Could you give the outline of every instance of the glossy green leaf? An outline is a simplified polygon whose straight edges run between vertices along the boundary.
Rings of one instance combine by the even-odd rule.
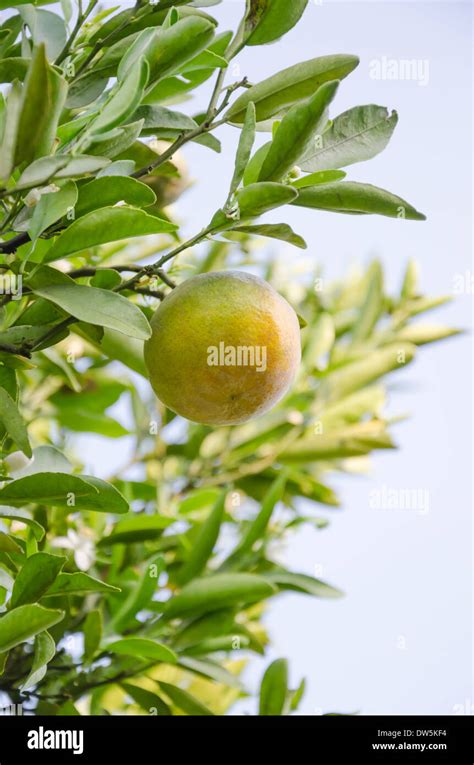
[[[352,108],[335,118],[328,129],[321,135],[317,137],[317,141],[302,157],[300,164],[303,170],[311,172],[342,167],[370,159],[380,153],[387,145],[397,124],[398,116],[395,111],[389,114],[387,108],[374,105],[366,105]]]
[[[122,82],[117,84],[112,91],[110,98],[104,104],[97,117],[93,119],[88,129],[92,133],[104,132],[126,121],[128,117],[132,115],[141,102],[148,79],[149,69],[147,61],[140,57],[133,65]]]
[[[292,182],[293,186],[298,189],[316,185],[320,183],[327,183],[340,180],[346,177],[346,172],[339,170],[329,170],[327,171],[322,171],[309,174],[310,175],[303,176]]]
[[[218,538],[224,515],[225,507],[226,492],[222,492],[208,516],[206,520],[201,526],[198,535],[194,540],[191,550],[177,576],[179,583],[184,584],[196,577],[203,571],[212,553]]]
[[[412,220],[425,220],[426,216],[419,212],[407,202],[399,197],[387,191],[368,184],[341,181],[343,182],[329,183],[301,189],[298,198],[292,203],[299,206],[344,213],[354,213],[377,214],[394,218]]]
[[[0,387],[0,422],[4,427],[6,431],[18,447],[26,456],[31,457],[32,452],[28,436],[27,428],[15,402],[4,388]]]
[[[56,651],[55,641],[46,630],[36,635],[35,640],[33,661],[29,675],[21,685],[21,690],[23,691],[36,685],[44,678],[47,669],[47,665],[55,655]]]
[[[30,604],[21,606],[10,611],[5,614],[0,615],[0,653],[8,650],[28,640],[37,634],[46,630],[63,619],[64,615],[64,611],[47,609],[37,604]]]
[[[153,204],[156,200],[156,196],[150,187],[136,179],[124,176],[102,176],[81,186],[75,212],[77,218],[87,214],[99,208],[111,206],[121,202],[138,207],[145,207]]]
[[[146,562],[139,580],[132,587],[128,596],[119,608],[114,614],[111,621],[111,630],[118,632],[123,631],[134,618],[138,612],[147,607],[154,594],[157,592],[159,575],[165,570],[165,559],[161,554]]]
[[[33,4],[22,5],[20,12],[24,23],[30,29],[31,37],[36,48],[44,44],[47,57],[51,62],[58,56],[66,42],[67,36],[66,26],[64,20],[58,15],[47,10],[35,8]]]
[[[233,227],[233,231],[280,240],[291,244],[302,249],[307,249],[307,245],[304,239],[299,235],[295,233],[291,227],[287,224],[264,224]]]
[[[244,554],[250,552],[257,541],[261,540],[266,531],[276,505],[282,499],[287,479],[287,473],[283,470],[276,479],[265,496],[258,514],[242,537],[241,541],[231,557],[231,561],[240,558]]]
[[[206,716],[213,715],[212,711],[196,698],[186,691],[174,685],[159,680],[159,686],[174,705],[187,714],[194,716]]]
[[[234,123],[240,123],[244,121],[247,107],[249,102],[255,102],[257,122],[264,121],[286,112],[291,106],[301,100],[310,96],[324,83],[334,80],[341,80],[353,71],[360,61],[356,56],[339,54],[316,58],[290,67],[276,74],[245,91],[232,105],[225,115],[227,120]]]
[[[104,243],[151,234],[168,233],[175,231],[177,227],[173,224],[134,208],[120,207],[106,207],[90,213],[77,220],[58,238],[49,251],[45,260],[49,262]]]
[[[143,541],[149,539],[154,539],[160,536],[165,528],[171,524],[174,520],[165,516],[137,514],[132,517],[128,517],[117,524],[110,535],[105,537],[99,542],[99,546],[108,546],[116,544],[123,544]]]
[[[64,473],[53,473],[43,472],[13,480],[0,489],[0,503],[19,507],[31,503],[45,503],[57,507],[72,507],[75,499],[88,495],[93,495],[98,492],[95,487],[78,476],[71,475]]]
[[[260,688],[259,709],[259,715],[266,716],[277,716],[283,714],[288,690],[288,668],[286,660],[282,659],[277,659],[269,665],[263,676]]]
[[[305,574],[301,574],[287,571],[276,571],[267,575],[270,581],[276,585],[282,590],[287,590],[299,592],[322,598],[338,598],[343,596],[343,593],[338,589],[320,580]]]
[[[59,118],[66,98],[67,86],[65,79],[52,68],[47,61],[44,44],[36,48],[25,80],[22,98],[22,105],[19,118],[14,160],[15,165],[25,162],[31,162],[36,159],[50,153],[56,134]]]
[[[18,127],[22,105],[22,86],[17,80],[12,85],[6,101],[6,111],[4,119],[3,134],[0,146],[0,179],[7,180],[10,176],[13,170],[15,163],[15,153]]]
[[[72,181],[67,181],[58,190],[41,196],[40,200],[36,206],[28,228],[29,236],[33,241],[38,237],[50,226],[58,221],[64,216],[74,210],[78,196],[76,184]]]
[[[16,578],[11,599],[11,606],[12,608],[37,601],[45,593],[55,580],[63,566],[66,560],[64,557],[48,554],[50,553],[39,552],[27,558]]]
[[[352,339],[354,343],[360,342],[369,338],[376,324],[381,316],[384,306],[383,281],[383,274],[381,265],[379,261],[374,261],[369,267],[367,275],[367,286],[366,293],[357,318],[352,329]]]
[[[70,595],[83,595],[91,593],[115,593],[120,592],[120,588],[115,587],[104,582],[83,572],[77,572],[73,573],[60,573],[52,584],[45,593],[47,597]]]
[[[122,689],[148,714],[155,714],[159,716],[168,716],[172,714],[168,706],[160,696],[144,688],[128,683],[121,683]]]
[[[30,528],[36,539],[39,541],[44,538],[45,530],[38,522],[31,518],[27,511],[21,510],[16,510],[10,507],[6,508],[0,506],[0,519],[9,520],[24,524],[29,528]]]
[[[308,3],[308,0],[270,0],[248,0],[244,31],[244,40],[246,45],[254,46],[270,43],[280,38],[293,28],[299,21]]]
[[[77,155],[72,159],[65,155],[55,155],[57,156],[44,157],[34,161],[22,173],[15,188],[20,189],[27,188],[43,184],[52,180],[79,177],[94,173],[110,164],[110,160],[106,158],[87,155]]]
[[[159,662],[174,663],[178,660],[176,654],[168,647],[156,641],[147,638],[137,637],[128,637],[113,642],[106,645],[106,650],[113,653],[133,656],[137,656],[141,658],[155,660]]]
[[[17,79],[22,81],[27,73],[29,62],[28,58],[14,57],[7,58],[0,61],[0,83],[10,83]]]
[[[274,587],[262,577],[251,574],[241,573],[234,574],[217,574],[208,577],[196,579],[185,586],[181,592],[173,597],[167,604],[166,613],[169,618],[186,616],[200,612],[212,611],[242,603],[254,602],[269,597],[275,593]]]
[[[306,100],[293,106],[282,120],[263,163],[259,176],[259,181],[279,181],[283,179],[298,161],[312,143],[314,133],[326,109],[336,94],[339,83],[335,81],[322,84],[313,96]]]
[[[229,196],[232,196],[239,186],[242,180],[251,155],[252,150],[255,139],[256,123],[256,116],[254,103],[250,102],[247,108],[246,114],[240,137],[236,156],[234,172],[230,188]]]
[[[83,632],[84,632],[84,662],[90,662],[93,658],[100,645],[102,638],[102,631],[103,631],[101,610],[91,610],[87,615],[84,624]]]

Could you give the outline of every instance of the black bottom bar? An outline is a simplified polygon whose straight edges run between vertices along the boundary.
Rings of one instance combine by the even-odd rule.
[[[213,761],[238,756],[242,763],[256,761],[257,752],[284,760],[289,756],[297,762],[327,763],[333,756],[338,763],[345,756],[348,762],[388,762],[448,763],[452,765],[471,765],[474,761],[474,733],[473,718],[468,716],[437,717],[338,716],[250,717],[155,717],[151,716],[91,717],[65,717],[0,716],[0,765],[22,765],[28,763],[104,762],[104,757],[108,758],[107,764],[129,762],[137,765],[149,761],[154,763],[174,755],[179,761],[185,756]]]

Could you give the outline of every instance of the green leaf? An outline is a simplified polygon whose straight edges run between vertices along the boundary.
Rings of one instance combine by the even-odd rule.
[[[230,187],[229,198],[233,195],[239,186],[244,176],[245,171],[250,159],[251,154],[255,139],[256,125],[256,115],[254,103],[250,102],[247,107],[246,114],[240,137],[236,156],[234,172]]]
[[[292,182],[293,186],[298,189],[316,185],[320,183],[327,183],[340,180],[346,177],[346,172],[339,170],[330,170],[326,171],[315,172],[297,179],[298,180]]]
[[[12,85],[6,101],[6,112],[4,120],[3,135],[0,147],[0,179],[6,181],[10,176],[13,170],[15,164],[14,160],[15,156],[16,141],[19,121],[22,105],[22,86],[18,81],[14,81]]]
[[[26,427],[22,417],[15,402],[4,388],[0,387],[0,420],[9,435],[18,447],[26,456],[31,457],[32,452]]]
[[[11,606],[12,608],[37,601],[45,593],[55,580],[63,566],[66,560],[64,557],[48,554],[50,553],[38,552],[28,558],[16,577],[11,599]]]
[[[138,207],[145,207],[153,204],[156,200],[156,196],[150,187],[136,179],[124,176],[111,176],[97,178],[81,186],[75,212],[76,218],[83,216],[96,209],[116,205],[119,201]]]
[[[50,226],[59,220],[69,212],[74,210],[78,196],[76,184],[72,181],[67,181],[57,191],[42,195],[39,202],[35,207],[28,229],[30,237],[33,241],[38,237]]]
[[[60,573],[54,582],[49,588],[46,593],[46,597],[70,595],[82,595],[92,593],[115,593],[120,592],[120,588],[112,586],[83,572],[76,572],[71,574],[67,573]]]
[[[123,82],[117,84],[112,91],[112,95],[106,102],[96,118],[92,120],[87,132],[94,133],[104,132],[126,121],[133,113],[141,102],[148,79],[149,69],[147,62],[141,57],[130,69]]]
[[[415,344],[417,346],[439,341],[460,334],[460,330],[454,329],[449,327],[436,324],[431,324],[418,322],[410,325],[403,328],[396,333],[396,339]],[[394,338],[390,338],[392,343]]]
[[[92,324],[111,328],[129,336],[144,340],[149,338],[151,334],[149,324],[143,312],[126,298],[116,292],[78,284],[73,282],[69,284],[59,284],[33,289],[34,293],[52,302],[77,319]]]
[[[94,486],[79,477],[63,473],[53,473],[43,472],[17,479],[6,484],[0,491],[0,503],[19,507],[31,503],[49,504],[58,507],[68,507],[70,502],[75,498],[96,494],[97,490]]]
[[[282,471],[276,479],[265,496],[260,511],[244,535],[234,554],[240,555],[247,552],[251,551],[255,543],[263,537],[265,533],[276,505],[282,499],[285,488],[287,477],[286,471]]]
[[[245,221],[259,216],[273,209],[292,202],[296,199],[298,192],[290,186],[276,183],[255,183],[238,190],[236,194],[236,202],[238,206],[238,217],[228,214],[221,210],[216,213],[211,223],[212,228],[214,232],[229,230],[237,226],[240,220]]]
[[[225,491],[220,495],[206,520],[201,526],[198,534],[193,543],[191,551],[184,564],[177,574],[177,581],[181,584],[186,583],[200,574],[205,567],[212,553],[218,538],[224,515],[226,495]]]
[[[197,127],[197,122],[190,117],[180,112],[174,111],[159,105],[144,105],[139,107],[132,117],[136,120],[143,120],[143,124],[142,135],[154,134],[162,138],[169,136],[174,137],[177,133],[185,131],[191,131]]]
[[[314,133],[326,109],[333,99],[339,85],[338,81],[331,81],[320,86],[314,95],[308,99],[292,107],[283,119],[271,144],[270,149],[263,163],[259,177],[259,181],[280,181],[285,177],[312,143]]]
[[[47,57],[50,60],[54,60],[59,54],[65,45],[67,37],[67,32],[64,20],[56,14],[46,10],[34,8],[32,4],[26,4],[20,10],[23,21],[29,28],[35,48],[44,44]]]
[[[0,83],[10,83],[17,79],[21,81],[24,79],[28,69],[29,61],[27,58],[15,57],[7,58],[0,61]]]
[[[15,646],[24,642],[47,629],[62,620],[64,616],[64,612],[59,610],[52,610],[44,608],[37,604],[31,604],[18,607],[0,616],[0,653],[9,650]]]
[[[397,124],[398,116],[395,111],[389,114],[387,108],[374,105],[367,105],[352,108],[335,118],[328,129],[321,135],[317,137],[317,143],[306,152],[299,162],[303,170],[311,172],[342,167],[370,159],[380,153],[387,145]]]
[[[160,696],[146,689],[127,683],[121,683],[121,687],[143,710],[149,714],[155,709],[158,716],[170,716],[171,712],[168,706]]]
[[[98,546],[102,547],[117,544],[124,544],[144,541],[150,539],[154,539],[160,536],[165,528],[173,523],[174,519],[165,516],[153,515],[135,514],[134,516],[126,518],[115,525],[113,532],[99,541]]]
[[[23,172],[18,180],[15,190],[19,190],[34,186],[38,186],[54,179],[61,179],[77,177],[82,177],[88,174],[93,173],[107,166],[111,162],[106,158],[87,155],[77,155],[72,159],[65,155],[56,155],[58,156],[43,157],[31,163]]]
[[[283,714],[288,690],[288,668],[286,660],[282,659],[277,659],[269,665],[263,676],[260,688],[259,711],[259,715],[264,716],[278,716]]]
[[[67,86],[65,79],[56,72],[49,64],[46,58],[45,46],[42,44],[36,48],[26,77],[23,91],[21,112],[19,118],[14,161],[15,165],[25,162],[31,162],[35,159],[50,153],[56,134],[59,118],[66,98]]]
[[[0,552],[3,552],[19,554],[23,554],[23,550],[21,546],[15,541],[13,537],[7,534],[0,530]]]
[[[413,220],[425,220],[426,216],[419,212],[408,203],[399,197],[387,191],[371,185],[353,182],[335,182],[301,189],[298,198],[292,203],[299,206],[345,213],[377,214],[395,218]]]
[[[37,541],[41,541],[45,534],[45,529],[36,521],[32,519],[26,511],[20,510],[15,510],[12,508],[4,508],[0,507],[0,519],[9,520],[22,523],[29,527],[33,533]]]
[[[84,653],[83,657],[85,662],[91,662],[100,645],[102,638],[102,616],[100,610],[93,610],[88,613],[84,623],[83,634],[84,632]]]
[[[128,596],[114,614],[111,621],[110,630],[117,632],[122,632],[133,619],[138,612],[147,606],[157,590],[159,576],[163,571],[165,567],[165,560],[162,555],[158,555],[145,564],[144,569],[137,583],[133,585]]]
[[[244,35],[245,45],[253,46],[265,44],[275,41],[280,38],[293,28],[300,19],[308,3],[308,0],[270,0],[248,0],[248,7],[245,20]]]
[[[142,131],[143,122],[139,120],[115,129],[102,135],[99,134],[94,137],[94,141],[87,147],[90,154],[111,158],[121,155],[125,152],[136,142]]]
[[[186,62],[191,60],[208,46],[214,36],[215,24],[207,19],[195,15],[182,19],[168,28],[149,28],[139,34],[121,61],[118,71],[118,78],[122,79],[138,57],[143,55],[150,68],[150,84],[162,78],[182,69]],[[103,64],[107,65],[107,60],[104,56]]]
[[[228,687],[244,691],[244,687],[240,679],[219,663],[208,658],[197,658],[189,656],[181,656],[178,662],[178,666],[183,668],[200,676],[213,680],[217,683],[225,685]],[[232,645],[235,640],[236,635],[226,636],[227,641],[230,641],[230,650],[232,650]],[[245,647],[245,638],[241,637],[242,647]]]
[[[329,598],[338,598],[343,596],[343,592],[336,588],[322,581],[308,575],[284,571],[276,571],[268,574],[268,579],[281,590],[289,590],[308,594],[316,597]]]
[[[174,685],[162,681],[158,681],[159,686],[165,693],[173,704],[188,715],[197,716],[206,716],[213,715],[213,712],[209,709],[197,699],[186,691]]]
[[[128,503],[119,491],[111,484],[94,476],[82,475],[81,479],[91,487],[96,489],[96,492],[85,495],[78,495],[75,497],[74,506],[76,510],[85,511],[105,512],[117,514],[127,513],[129,509]]]
[[[147,638],[135,637],[128,637],[113,642],[106,645],[105,649],[109,652],[122,655],[135,656],[146,659],[156,660],[157,662],[176,663],[177,657],[175,653],[168,647],[156,641]]]
[[[357,319],[352,329],[352,339],[354,343],[362,342],[370,337],[384,309],[383,276],[382,266],[379,261],[375,261],[369,266],[367,277],[367,287],[363,302],[359,311]]]
[[[239,226],[233,229],[233,231],[275,239],[289,243],[302,249],[307,249],[307,244],[301,236],[295,233],[291,227],[287,224],[264,224],[243,226]]]
[[[367,357],[348,364],[343,367],[332,372],[325,382],[328,393],[332,400],[336,400],[372,383],[379,378],[386,375],[392,371],[403,368],[412,361],[416,353],[416,346],[403,341],[398,343],[394,343],[371,353]]]
[[[288,110],[295,103],[314,94],[321,84],[334,80],[341,80],[354,70],[359,62],[358,57],[340,54],[316,58],[290,67],[276,74],[245,91],[234,103],[225,114],[225,118],[232,123],[240,123],[244,121],[247,107],[249,102],[255,102],[257,122],[264,121],[281,114]]]
[[[165,613],[170,618],[188,616],[196,613],[216,610],[240,603],[255,602],[271,596],[275,593],[274,587],[262,577],[251,574],[241,573],[234,574],[217,574],[208,577],[197,579],[186,585],[181,592],[169,601]]]
[[[33,661],[30,673],[20,687],[22,691],[26,690],[38,684],[45,676],[48,662],[50,662],[55,655],[56,649],[55,642],[49,633],[46,630],[36,635],[35,640]]]
[[[178,227],[169,222],[148,214],[141,210],[124,207],[106,207],[99,210],[89,213],[76,221],[58,238],[46,255],[45,262],[49,262],[101,244],[145,235],[174,232]]]

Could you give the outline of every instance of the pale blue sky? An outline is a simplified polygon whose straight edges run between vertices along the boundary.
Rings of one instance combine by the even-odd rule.
[[[346,598],[335,602],[287,594],[271,605],[266,620],[273,642],[271,656],[288,656],[295,684],[304,674],[309,682],[301,712],[357,711],[367,714],[453,714],[474,703],[471,680],[472,609],[471,594],[472,556],[471,513],[472,348],[469,336],[421,350],[417,363],[391,381],[391,410],[410,413],[412,418],[394,430],[401,451],[377,455],[370,477],[333,478],[343,501],[342,509],[331,513],[331,526],[321,533],[306,527],[290,539],[285,557],[294,568],[314,575],[316,566],[322,566],[321,577],[345,590]],[[309,243],[308,254],[288,249],[288,257],[313,259],[330,277],[340,277],[352,263],[365,263],[375,253],[383,260],[390,287],[398,284],[408,259],[414,256],[421,264],[423,290],[430,294],[452,293],[457,274],[472,275],[470,221],[472,206],[472,69],[471,65],[472,29],[470,4],[451,2],[310,2],[303,21],[282,41],[271,46],[248,48],[238,58],[240,72],[230,72],[230,78],[249,74],[254,81],[299,61],[330,53],[355,53],[361,57],[360,67],[340,87],[333,114],[357,104],[376,103],[399,111],[399,124],[388,150],[372,161],[351,167],[350,178],[380,185],[404,197],[428,215],[427,223],[413,223],[374,217],[342,216],[291,209],[286,218]],[[223,153],[218,156],[197,145],[185,149],[192,175],[200,181],[175,207],[190,234],[201,227],[223,200],[232,169],[237,132],[228,127],[222,131]],[[385,486],[394,489],[416,489],[429,491],[430,508],[426,514],[403,510],[376,510],[370,507],[370,491]],[[377,80],[370,77],[372,60],[419,59],[424,85],[412,80]],[[456,296],[454,303],[433,315],[433,319],[470,329],[472,322],[473,286],[469,292]],[[240,0],[227,0],[211,10],[225,29],[236,24],[244,3]],[[100,454],[102,472],[109,472],[109,463],[123,463],[93,437],[88,440],[88,459]],[[254,659],[248,681],[255,686],[264,664]],[[256,712],[250,701],[240,704],[239,711]]]

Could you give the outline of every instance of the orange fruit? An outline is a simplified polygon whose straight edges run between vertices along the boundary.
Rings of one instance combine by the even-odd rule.
[[[269,410],[284,396],[293,381],[301,356],[300,331],[297,315],[291,306],[264,280],[244,272],[231,271],[205,274],[192,277],[176,288],[163,300],[151,320],[152,335],[145,345],[145,361],[152,386],[158,398],[174,412],[192,421],[212,425],[225,425],[242,423]]]

